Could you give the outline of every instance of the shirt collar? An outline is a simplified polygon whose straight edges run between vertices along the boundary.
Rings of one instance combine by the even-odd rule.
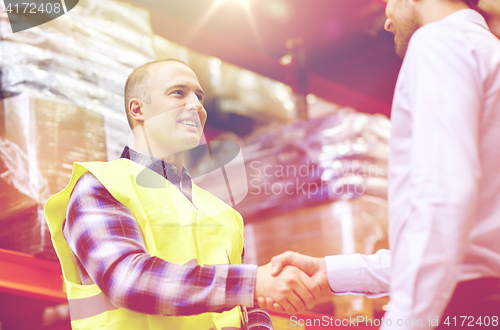
[[[147,155],[137,152],[127,146],[126,146],[123,151],[120,158],[125,158],[135,162],[159,174],[168,180],[174,183],[177,183],[181,181],[190,181],[191,177],[189,173],[185,167],[182,168],[181,176],[178,175],[179,171],[173,164],[167,163],[160,159]]]
[[[475,23],[480,25],[485,28],[489,30],[489,28],[484,18],[480,13],[475,10],[471,9],[462,9],[451,14],[444,18],[442,21],[451,22],[460,22],[467,21]]]

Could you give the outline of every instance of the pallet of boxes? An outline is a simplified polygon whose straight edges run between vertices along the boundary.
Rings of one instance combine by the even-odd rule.
[[[126,78],[134,68],[156,58],[148,12],[122,3],[106,0],[80,0],[77,6],[67,14],[42,25],[12,34],[4,7],[0,14],[0,188],[0,223],[3,229],[0,235],[0,248],[36,255],[52,259],[56,258],[43,217],[43,205],[49,197],[64,188],[69,181],[73,163],[77,161],[112,160],[118,158],[131,133],[124,114],[123,88]]]

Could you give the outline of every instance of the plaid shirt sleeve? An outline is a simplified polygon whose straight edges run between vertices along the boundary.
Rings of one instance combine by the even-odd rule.
[[[68,204],[64,235],[75,257],[83,284],[97,284],[115,306],[147,314],[172,315],[180,316],[227,310],[239,305],[254,307],[254,290],[256,275],[256,265],[220,265],[204,267],[175,264],[153,256],[147,252],[141,230],[130,211],[113,197],[92,174],[87,173],[80,178],[74,189]],[[250,329],[272,329],[272,322],[261,322],[263,318],[270,317],[263,311],[258,313],[257,317],[252,317],[256,322],[249,322]]]

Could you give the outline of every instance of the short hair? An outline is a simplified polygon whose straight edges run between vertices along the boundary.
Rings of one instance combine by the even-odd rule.
[[[176,62],[181,63],[187,66],[185,62],[175,58],[166,58],[168,59],[163,59],[151,61],[144,64],[135,69],[129,76],[126,82],[124,90],[125,108],[127,119],[130,126],[133,130],[133,121],[130,115],[129,110],[129,103],[132,98],[138,98],[147,103],[151,103],[150,96],[150,91],[151,87],[150,82],[151,74],[149,70],[152,65],[163,62]]]

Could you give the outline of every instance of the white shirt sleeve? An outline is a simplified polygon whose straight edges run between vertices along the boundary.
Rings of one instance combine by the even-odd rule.
[[[465,35],[459,30],[431,23],[418,30],[412,38],[406,55],[403,74],[407,84],[406,92],[412,119],[411,168],[408,190],[412,191],[406,219],[390,219],[399,222],[391,234],[397,234],[391,238],[392,266],[389,312],[385,315],[384,319],[422,320],[423,326],[410,326],[405,329],[429,329],[428,320],[441,316],[450,300],[457,282],[467,240],[474,221],[478,184],[481,173],[478,152],[478,131],[483,89],[480,77],[480,70],[476,55]],[[391,325],[381,329],[395,329]]]
[[[326,265],[329,283],[331,288],[334,293],[339,295],[348,294],[363,294],[371,298],[375,298],[388,295],[391,263],[391,255],[390,250],[379,250],[376,254],[370,255],[353,254],[329,256],[325,258]]]

